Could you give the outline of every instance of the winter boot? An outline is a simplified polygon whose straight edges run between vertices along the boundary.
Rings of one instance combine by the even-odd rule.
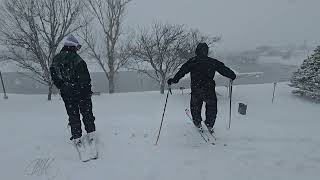
[[[195,127],[201,132],[203,132],[204,131],[202,126],[201,123],[199,123],[195,121],[193,121]]]
[[[214,127],[207,123],[205,123],[206,126],[210,134],[214,134]]]

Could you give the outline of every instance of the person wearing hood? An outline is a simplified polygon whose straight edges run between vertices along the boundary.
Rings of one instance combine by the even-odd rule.
[[[197,47],[195,52],[196,56],[187,61],[180,69],[173,78],[170,78],[167,83],[170,85],[174,83],[178,83],[180,79],[186,75],[187,73],[191,73],[191,100],[190,104],[192,117],[194,125],[198,128],[202,130],[202,126],[201,124],[202,120],[201,113],[203,102],[205,102],[206,106],[206,117],[205,124],[209,131],[213,134],[213,126],[214,128],[217,112],[217,99],[215,89],[216,85],[214,79],[216,71],[217,72],[224,76],[233,80],[236,78],[236,74],[229,68],[227,67],[221,62],[208,56],[209,48],[206,43],[199,43]]]
[[[71,128],[71,133],[72,137],[69,139],[74,141],[76,144],[81,145],[82,141],[82,131],[80,117],[81,112],[83,119],[83,123],[85,127],[88,137],[93,138],[96,129],[94,121],[96,121],[92,111],[92,102],[91,98],[92,94],[91,87],[91,79],[88,70],[86,62],[77,54],[77,51],[80,50],[81,46],[76,38],[71,34],[66,40],[62,49],[53,59],[50,69],[52,79],[55,85],[60,91],[61,96],[64,102],[67,113],[69,117],[69,124]]]

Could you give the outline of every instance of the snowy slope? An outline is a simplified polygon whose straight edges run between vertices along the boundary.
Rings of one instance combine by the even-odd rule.
[[[277,89],[275,103],[271,103],[273,84],[258,85],[238,86],[234,87],[233,116],[231,130],[226,130],[228,115],[228,102],[226,88],[218,88],[219,96],[219,110],[216,128],[216,132],[218,140],[215,148],[205,144],[189,122],[184,113],[184,109],[188,106],[189,95],[181,95],[181,91],[177,91],[169,98],[162,135],[158,146],[154,146],[157,132],[160,123],[165,97],[155,92],[106,95],[94,97],[94,109],[99,136],[99,145],[101,156],[99,160],[86,163],[80,162],[68,139],[67,118],[62,101],[56,96],[52,102],[47,102],[45,96],[35,96],[13,95],[9,96],[9,100],[0,99],[0,135],[2,139],[0,147],[0,169],[1,179],[20,180],[86,180],[90,179],[101,180],[105,179],[122,180],[193,180],[197,179],[206,180],[218,179],[229,180],[275,180],[279,179],[300,180],[317,180],[320,175],[320,144],[319,129],[320,105],[292,96],[289,87],[285,84],[280,84]],[[248,116],[238,115],[236,107],[240,101],[248,104]]]

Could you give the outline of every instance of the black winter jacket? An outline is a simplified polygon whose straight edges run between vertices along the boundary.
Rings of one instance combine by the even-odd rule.
[[[225,64],[215,59],[208,57],[208,46],[204,43],[200,43],[197,48],[196,53],[198,55],[192,58],[184,64],[182,66],[178,72],[176,74],[173,79],[173,82],[176,83],[187,73],[191,73],[191,88],[192,90],[201,89],[210,89],[215,88],[215,81],[212,79],[215,77],[215,73],[218,72],[222,75],[229,78],[233,80],[236,78],[236,74],[229,68],[224,65]]]
[[[52,64],[50,68],[51,76],[54,83],[57,88],[60,89],[61,94],[67,95],[71,95],[77,93],[88,94],[92,93],[91,90],[91,80],[89,72],[87,68],[86,62],[77,54],[75,50],[65,47],[64,47],[59,54],[54,57]]]

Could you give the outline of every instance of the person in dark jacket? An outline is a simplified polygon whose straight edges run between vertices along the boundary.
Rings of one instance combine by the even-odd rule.
[[[192,116],[194,125],[202,130],[201,121],[202,123],[201,111],[203,102],[207,103],[206,104],[206,117],[205,124],[211,133],[213,133],[213,128],[215,123],[217,112],[217,99],[215,89],[216,84],[213,78],[215,77],[215,73],[218,72],[222,75],[229,78],[233,81],[236,77],[236,74],[229,68],[224,65],[224,63],[212,58],[208,57],[208,53],[209,49],[207,43],[199,43],[196,49],[196,56],[187,61],[180,69],[173,78],[168,79],[168,86],[174,83],[178,83],[181,78],[187,73],[191,73],[191,101],[190,103]]]
[[[53,59],[50,69],[52,79],[55,85],[60,91],[61,96],[64,102],[67,113],[69,117],[69,124],[71,127],[71,132],[72,136],[70,139],[74,139],[76,143],[79,141],[82,136],[82,133],[80,117],[80,112],[82,115],[83,119],[82,119],[85,126],[85,130],[89,136],[93,136],[96,129],[94,121],[95,121],[92,110],[92,102],[91,98],[92,94],[91,87],[91,80],[90,75],[88,71],[86,63],[77,53],[81,46],[78,41],[74,36],[70,35],[66,40],[62,49]]]

